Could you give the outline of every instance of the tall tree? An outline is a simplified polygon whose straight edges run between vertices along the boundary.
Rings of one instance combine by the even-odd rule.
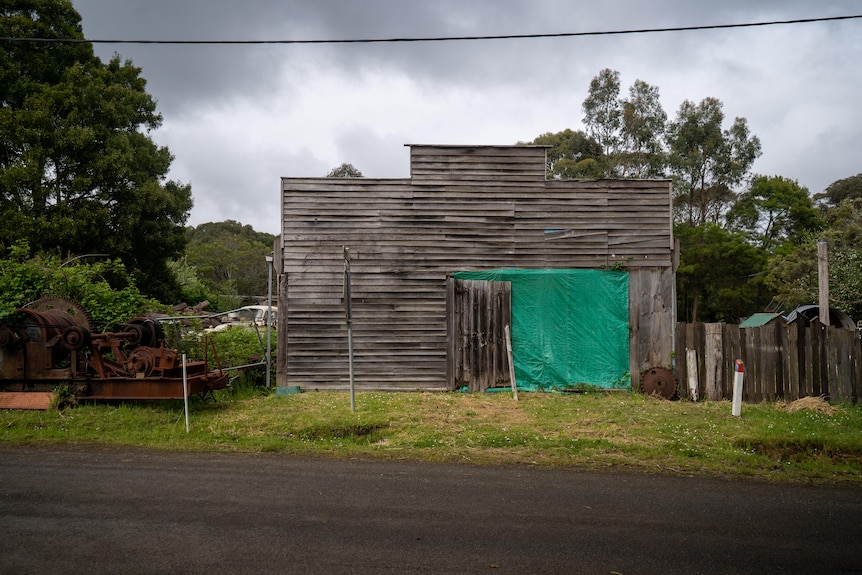
[[[823,193],[817,194],[814,198],[829,206],[838,206],[843,200],[847,199],[862,198],[862,173],[838,180],[830,184]]]
[[[619,72],[604,68],[591,82],[588,95],[582,105],[587,133],[600,145],[602,153],[601,160],[606,177],[642,178],[663,176],[665,172],[665,160],[662,141],[668,116],[661,105],[658,88],[638,79],[630,88],[628,98],[621,98]]]
[[[822,228],[823,224],[819,211],[815,207],[807,189],[799,185],[797,181],[778,176],[756,176],[748,190],[739,195],[727,215],[728,226],[745,232],[752,241],[771,252],[785,242],[799,243],[806,232],[814,232]]]
[[[138,68],[116,56],[106,64],[94,56],[90,43],[51,43],[13,39],[30,37],[83,39],[80,17],[68,0],[8,0],[0,10],[0,36],[10,38],[0,43],[0,244],[8,246],[23,238],[36,251],[60,254],[104,253],[121,259],[146,293],[167,301],[176,295],[178,287],[167,266],[168,260],[181,254],[185,244],[184,225],[192,205],[190,186],[165,180],[173,158],[168,150],[153,143],[149,133],[160,126],[162,120]]]
[[[637,79],[630,89],[628,98],[621,100],[621,157],[619,163],[622,177],[635,178],[662,177],[665,171],[665,158],[662,140],[666,128],[667,116],[660,102],[659,89]]]
[[[601,162],[602,150],[598,143],[583,132],[566,129],[560,132],[543,134],[526,144],[550,146],[546,154],[546,168],[547,176],[552,179],[594,179],[601,178],[604,174]]]
[[[731,232],[711,222],[698,226],[679,223],[674,227],[674,234],[680,241],[680,265],[677,271],[677,281],[678,315],[682,321],[721,321],[736,322],[754,312],[762,309],[771,300],[772,292],[764,286],[762,272],[766,259],[764,250],[751,245],[741,233]]]
[[[745,118],[736,118],[729,129],[721,128],[724,121],[723,103],[714,98],[706,98],[697,104],[687,100],[680,106],[675,120],[669,124],[666,139],[669,150],[669,166],[675,180],[677,217],[696,227],[708,222],[718,223],[734,197],[734,188],[743,182],[754,161],[762,153],[759,138],[751,134]]]
[[[615,161],[620,142],[620,130],[622,119],[620,99],[620,72],[605,68],[590,83],[588,94],[582,105],[584,116],[583,121],[588,135],[600,145],[604,156],[609,177],[617,177],[617,170]]]

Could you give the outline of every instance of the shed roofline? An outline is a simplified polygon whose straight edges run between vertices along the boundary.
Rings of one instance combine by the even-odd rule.
[[[552,147],[551,145],[520,144],[510,145],[475,145],[453,144],[404,144],[405,147],[417,147],[440,148],[446,148],[453,149],[457,148],[461,149],[468,148],[476,149],[487,148],[498,148],[502,149],[515,148],[539,148],[548,149]]]
[[[502,150],[535,149],[547,150],[553,147],[549,145],[521,144],[474,145],[470,144],[408,144],[403,145],[409,148],[424,148],[446,150]],[[383,183],[399,182],[410,183],[416,179],[412,173],[409,177],[375,178],[334,178],[323,176],[282,176],[281,181],[339,181],[350,182],[359,179],[366,185],[376,181]],[[547,174],[544,181],[552,185],[573,181],[608,182],[670,182],[672,178],[601,178],[597,179],[581,178],[569,180],[565,179],[547,179]],[[412,172],[413,166],[413,159],[412,154],[409,163]]]

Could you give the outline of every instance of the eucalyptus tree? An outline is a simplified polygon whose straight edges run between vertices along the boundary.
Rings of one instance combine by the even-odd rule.
[[[665,160],[662,141],[668,116],[660,103],[659,88],[637,79],[629,89],[628,98],[621,98],[619,72],[604,68],[591,82],[588,94],[582,105],[587,134],[600,145],[602,153],[602,162],[606,177],[640,178],[661,177],[665,174]]]
[[[744,182],[754,161],[761,153],[760,139],[751,133],[745,118],[737,117],[729,129],[722,128],[725,119],[722,101],[709,97],[696,104],[688,100],[682,103],[674,120],[668,126],[666,136],[669,169],[675,180],[676,208],[677,219],[692,225],[701,225],[708,222],[718,223],[735,197],[735,188]]]
[[[629,97],[621,101],[621,157],[619,162],[622,171],[621,176],[629,178],[640,178],[663,177],[665,173],[665,155],[662,141],[667,123],[667,115],[660,103],[659,88],[637,79],[629,90]]]
[[[606,176],[611,177],[617,177],[616,159],[621,141],[620,130],[622,123],[622,115],[620,99],[620,72],[605,68],[591,80],[587,97],[582,104],[584,115],[583,121],[587,134],[597,142],[601,148],[606,168]]]

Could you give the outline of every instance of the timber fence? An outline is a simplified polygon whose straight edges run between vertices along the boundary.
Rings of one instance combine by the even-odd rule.
[[[742,359],[745,369],[743,401],[751,403],[780,400],[792,401],[807,396],[822,396],[831,401],[858,402],[862,386],[862,342],[859,331],[811,324],[773,322],[761,327],[743,328],[730,324],[677,323],[675,333],[675,372],[680,397],[715,400],[731,399],[735,359]]]

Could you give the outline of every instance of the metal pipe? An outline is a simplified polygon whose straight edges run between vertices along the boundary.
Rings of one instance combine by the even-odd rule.
[[[343,249],[343,255],[345,264],[344,271],[343,296],[344,298],[348,340],[349,378],[349,384],[351,412],[356,412],[355,395],[354,366],[352,319],[352,292],[351,288],[350,253],[346,245]]]
[[[272,321],[272,280],[273,258],[272,256],[267,256],[266,260],[268,264],[268,293],[267,328],[267,342],[265,358],[266,360],[266,387],[270,387],[271,361],[271,343]]]
[[[186,355],[184,352],[182,355],[182,371],[183,389],[184,403],[185,419],[186,429],[187,435],[189,432],[189,417],[188,394],[187,365],[186,359]]]
[[[818,253],[818,292],[819,314],[820,323],[827,326],[830,325],[829,294],[828,245],[826,240],[821,239],[817,241]]]

